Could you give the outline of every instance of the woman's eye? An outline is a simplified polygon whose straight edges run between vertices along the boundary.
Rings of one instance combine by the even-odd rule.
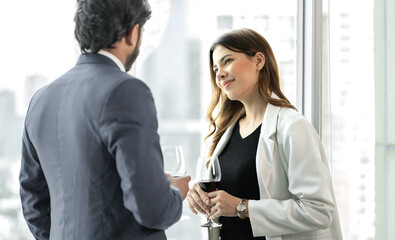
[[[224,62],[224,64],[227,64],[233,60],[231,59],[225,59]]]

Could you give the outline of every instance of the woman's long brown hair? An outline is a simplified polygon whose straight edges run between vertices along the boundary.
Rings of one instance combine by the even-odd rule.
[[[208,155],[212,155],[221,137],[226,130],[240,115],[244,111],[244,107],[242,103],[238,101],[232,101],[227,96],[216,84],[216,75],[213,70],[213,53],[216,47],[220,45],[232,51],[243,53],[250,57],[255,56],[256,52],[261,52],[265,57],[265,66],[261,69],[258,81],[258,86],[259,92],[267,102],[275,106],[286,107],[296,109],[283,94],[280,88],[280,81],[277,63],[272,50],[270,46],[263,36],[251,29],[238,29],[224,34],[217,39],[212,45],[210,49],[209,60],[212,91],[212,98],[207,113],[207,118],[209,122],[209,134],[205,137],[206,141],[211,136],[213,136]],[[280,99],[272,98],[270,95],[273,91]],[[218,108],[218,113],[215,117],[213,111]]]

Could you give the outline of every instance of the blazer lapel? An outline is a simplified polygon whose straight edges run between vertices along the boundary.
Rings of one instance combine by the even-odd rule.
[[[236,123],[237,123],[237,120],[236,120],[229,126],[220,139],[213,153],[213,156],[217,156],[218,157],[222,152],[225,147],[230,139],[231,136]]]
[[[268,187],[273,172],[272,168],[274,155],[274,150],[276,139],[277,123],[280,107],[275,106],[269,103],[268,104],[265,113],[261,128],[261,132],[258,144],[257,152],[256,157],[256,164],[258,180],[259,186],[261,190],[261,197],[271,197]],[[274,96],[271,97],[277,97],[276,95]]]

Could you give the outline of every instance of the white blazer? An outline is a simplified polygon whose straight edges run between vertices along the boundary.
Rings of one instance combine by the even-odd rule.
[[[266,236],[267,240],[342,240],[342,236],[330,171],[320,139],[312,125],[308,122],[304,116],[292,109],[274,106],[268,103],[261,128],[256,157],[256,165],[260,196],[260,200],[248,200],[249,216],[254,236]],[[228,142],[237,121],[235,121],[225,132],[218,143],[213,155],[219,156]]]

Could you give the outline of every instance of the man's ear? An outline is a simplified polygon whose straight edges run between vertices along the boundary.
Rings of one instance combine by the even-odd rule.
[[[139,24],[135,24],[137,25],[134,25],[132,29],[130,30],[129,34],[125,36],[126,42],[129,46],[136,46],[138,43],[137,44],[139,32]]]
[[[256,70],[259,71],[264,67],[265,63],[265,55],[264,57],[263,53],[259,52],[257,52],[254,57],[255,57],[256,65]]]

